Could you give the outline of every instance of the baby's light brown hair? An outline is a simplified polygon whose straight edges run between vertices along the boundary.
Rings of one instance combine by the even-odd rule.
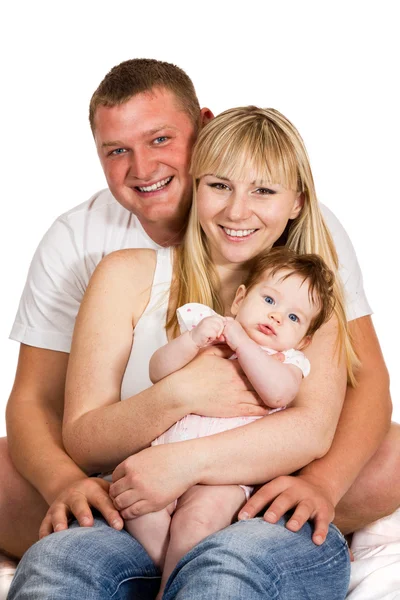
[[[243,282],[247,292],[259,282],[266,270],[273,276],[281,271],[288,271],[282,276],[283,280],[293,275],[297,275],[303,278],[303,282],[309,283],[309,293],[310,301],[318,308],[318,312],[312,320],[305,336],[312,336],[332,315],[336,301],[334,291],[335,274],[327,266],[324,260],[316,254],[298,254],[286,247],[277,247],[262,253],[247,262],[245,266],[248,271],[247,279]]]

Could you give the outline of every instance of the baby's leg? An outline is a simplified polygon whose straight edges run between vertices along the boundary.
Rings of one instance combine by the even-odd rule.
[[[157,567],[163,568],[166,552],[169,541],[169,532],[171,521],[171,515],[175,507],[175,502],[169,505],[164,509],[160,511],[151,513],[129,520],[125,521],[125,528],[134,538],[138,540],[145,549]]]
[[[243,489],[237,485],[206,486],[202,485],[196,485],[181,496],[171,522],[169,543],[165,559],[160,590],[156,600],[161,600],[166,583],[176,565],[183,556],[205,537],[230,525],[236,517],[240,509],[244,504],[246,500]]]

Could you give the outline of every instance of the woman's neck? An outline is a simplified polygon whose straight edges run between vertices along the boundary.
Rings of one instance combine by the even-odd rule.
[[[231,306],[235,297],[236,290],[243,282],[247,274],[246,270],[243,269],[241,265],[224,265],[217,267],[217,271],[221,285],[221,290],[220,294],[221,300],[224,306],[224,311],[226,316],[231,316]]]

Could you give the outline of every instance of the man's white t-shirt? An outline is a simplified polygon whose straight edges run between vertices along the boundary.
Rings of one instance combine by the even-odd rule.
[[[34,255],[13,327],[9,338],[31,346],[59,351],[69,352],[75,320],[88,282],[96,267],[105,255],[117,250],[131,248],[161,248],[146,233],[137,218],[118,203],[107,188],[96,194],[88,201],[72,209],[59,217],[45,234]],[[339,256],[340,274],[345,290],[348,321],[372,313],[365,295],[361,271],[351,241],[339,221],[329,209],[321,204],[321,210],[332,235]]]

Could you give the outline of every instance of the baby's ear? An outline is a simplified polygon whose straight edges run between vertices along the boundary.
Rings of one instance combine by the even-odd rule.
[[[312,336],[311,335],[307,335],[309,336],[306,336],[302,339],[298,348],[298,350],[304,350],[308,347],[312,340]]]
[[[245,297],[246,293],[246,288],[243,284],[241,285],[240,285],[236,292],[235,298],[231,307],[231,311],[232,315],[237,316],[241,304]]]

